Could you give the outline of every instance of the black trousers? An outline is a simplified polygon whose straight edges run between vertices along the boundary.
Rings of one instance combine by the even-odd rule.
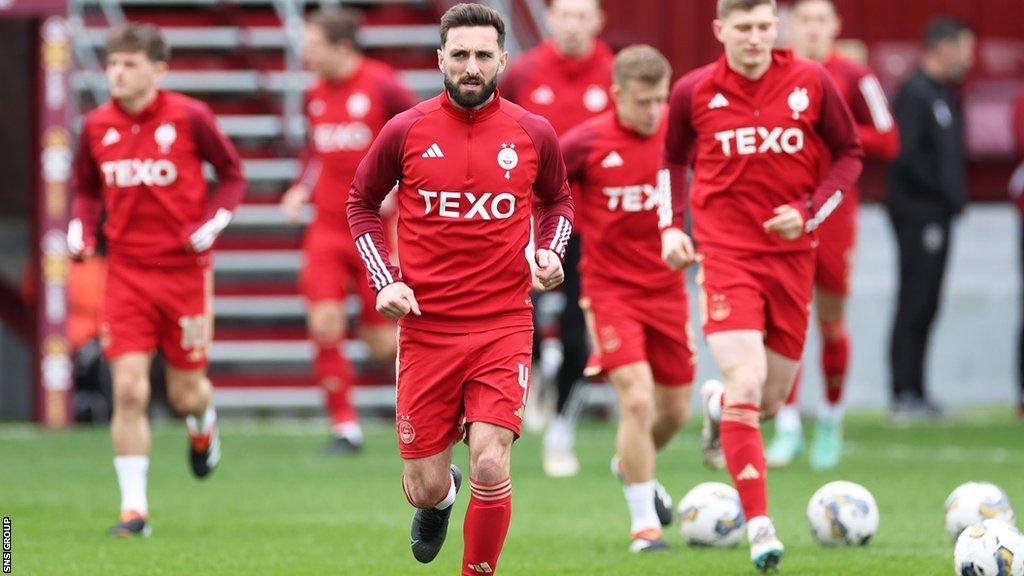
[[[563,362],[556,376],[558,394],[556,408],[558,414],[563,414],[576,384],[582,379],[589,353],[584,316],[579,304],[581,289],[581,281],[578,269],[581,253],[581,244],[579,235],[573,235],[567,244],[564,265],[565,278],[563,288],[565,299],[565,306],[561,319],[560,333],[563,345]]]
[[[938,310],[948,257],[952,219],[948,216],[919,214],[889,210],[889,216],[897,238],[899,253],[899,283],[897,307],[891,335],[890,350],[891,385],[894,399],[900,397],[924,398],[924,366],[931,329]]]

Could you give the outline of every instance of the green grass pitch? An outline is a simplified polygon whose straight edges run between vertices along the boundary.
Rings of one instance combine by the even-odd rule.
[[[226,422],[222,428],[224,457],[219,469],[205,483],[192,479],[186,466],[184,430],[179,424],[155,427],[149,489],[153,538],[122,541],[104,535],[117,513],[118,497],[106,428],[51,432],[19,425],[0,426],[0,513],[13,519],[13,574],[38,575],[419,575],[458,574],[461,557],[461,522],[469,494],[460,494],[446,547],[432,565],[417,565],[407,548],[411,511],[399,487],[400,464],[391,425],[370,425],[367,452],[351,460],[318,457],[324,426],[310,422]],[[837,471],[812,474],[804,460],[789,470],[769,473],[770,509],[787,549],[782,572],[795,575],[951,575],[952,545],[943,528],[943,500],[956,485],[967,480],[989,480],[1002,486],[1016,502],[1024,502],[1024,447],[1020,427],[1003,411],[976,412],[944,425],[892,428],[878,415],[853,415],[847,423],[848,452]],[[514,450],[514,514],[499,573],[509,575],[696,575],[755,574],[744,546],[723,551],[686,548],[674,528],[666,535],[673,548],[668,554],[637,557],[628,552],[628,518],[620,486],[607,469],[615,435],[612,424],[588,423],[578,433],[578,450],[584,470],[576,479],[548,480],[540,470],[539,437],[526,435]],[[803,515],[808,498],[817,487],[836,478],[862,483],[874,493],[881,511],[881,529],[865,549],[822,549],[812,540]],[[697,482],[728,479],[724,473],[711,473],[700,467],[696,439],[700,421],[695,421],[659,458],[659,478],[677,499]],[[466,449],[458,446],[455,460],[465,467]]]

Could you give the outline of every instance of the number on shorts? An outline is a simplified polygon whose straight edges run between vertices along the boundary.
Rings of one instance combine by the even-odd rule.
[[[192,316],[184,316],[180,318],[178,322],[182,332],[181,339],[181,348],[184,350],[192,350],[205,348],[208,341],[208,332],[207,317],[203,314]]]
[[[529,379],[529,367],[519,362],[518,367],[518,373],[519,383],[523,390],[522,406],[525,406],[527,402]]]

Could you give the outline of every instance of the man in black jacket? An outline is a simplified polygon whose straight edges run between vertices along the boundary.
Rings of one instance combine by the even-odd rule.
[[[919,68],[903,85],[893,105],[902,144],[901,155],[890,165],[886,203],[899,245],[899,279],[898,305],[892,332],[890,355],[893,398],[892,414],[895,419],[938,415],[939,409],[924,395],[924,364],[929,333],[938,308],[949,248],[952,221],[963,209],[967,201],[963,113],[957,86],[962,82],[974,59],[975,36],[967,25],[951,18],[941,17],[929,23],[924,34],[924,51]]]

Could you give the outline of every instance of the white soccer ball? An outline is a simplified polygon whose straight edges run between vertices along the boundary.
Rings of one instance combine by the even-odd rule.
[[[806,513],[812,534],[819,543],[827,546],[848,545],[866,545],[875,534],[879,524],[879,511],[873,495],[861,485],[845,481],[834,481],[823,486],[813,494],[808,504]]]
[[[745,520],[738,493],[733,487],[719,482],[709,482],[700,484],[689,491],[681,500],[677,508],[680,534],[687,543],[696,546],[727,547],[735,546],[742,539]]]
[[[956,542],[954,557],[954,569],[957,576],[1024,576],[1024,536],[1013,527],[1000,520],[991,519],[968,527],[962,531]]]
[[[950,494],[945,503],[945,524],[947,532],[955,540],[966,527],[981,523],[988,519],[996,519],[1001,520],[1012,526],[1015,522],[1015,514],[1011,503],[1005,492],[996,485],[986,482],[969,482],[959,486]]]

